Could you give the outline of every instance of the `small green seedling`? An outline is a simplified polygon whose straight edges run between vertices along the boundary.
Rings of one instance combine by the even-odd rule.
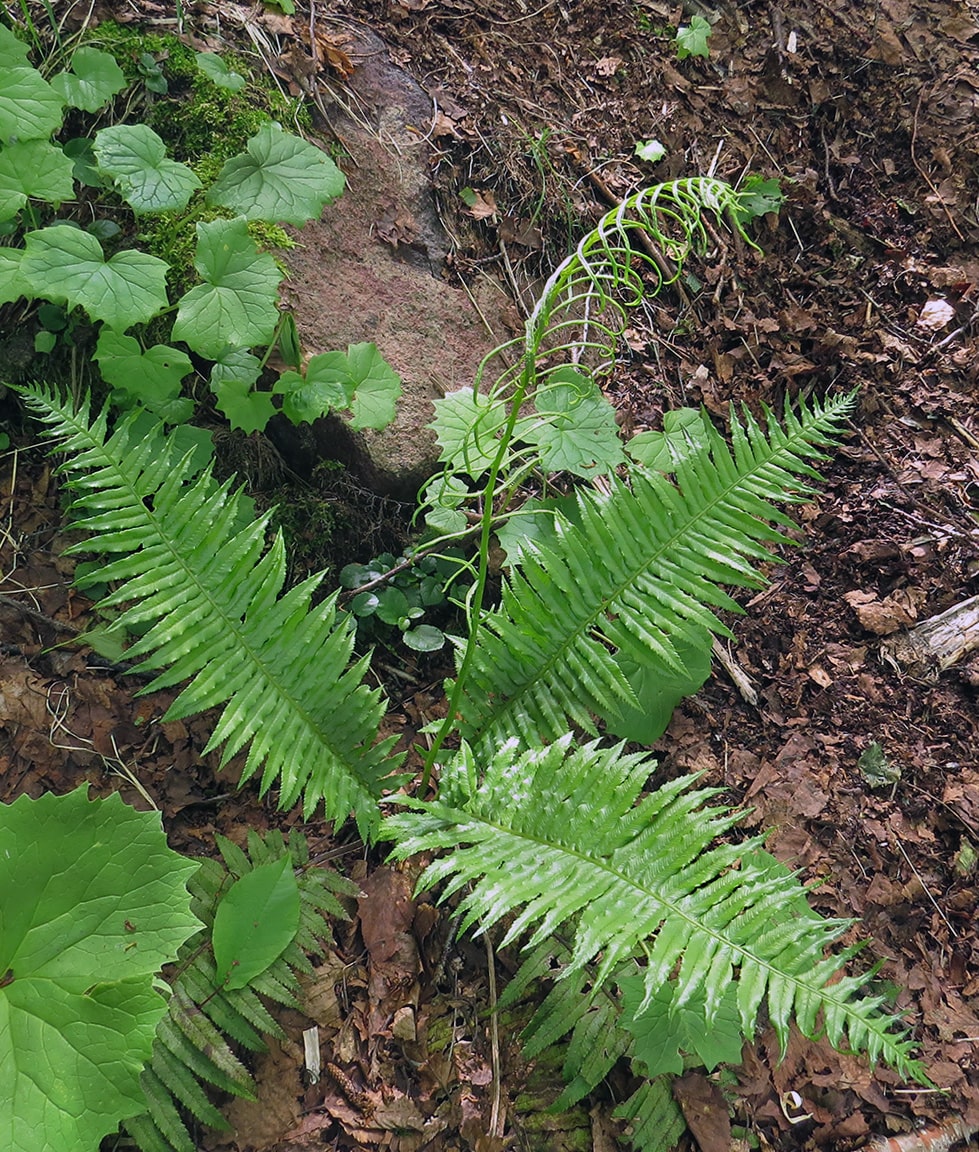
[[[684,25],[679,27],[674,41],[677,59],[682,60],[692,56],[708,58],[709,54],[708,40],[712,32],[711,24],[703,17],[699,15],[693,15],[690,25]]]

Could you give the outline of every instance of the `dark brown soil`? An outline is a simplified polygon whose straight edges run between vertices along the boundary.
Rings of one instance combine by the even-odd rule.
[[[539,277],[612,202],[648,182],[709,172],[737,182],[748,170],[781,180],[787,204],[755,228],[765,256],[721,246],[693,270],[703,286],[691,302],[663,296],[636,317],[610,394],[628,428],[656,427],[666,409],[701,402],[723,419],[730,401],[777,407],[799,393],[860,388],[859,409],[818,497],[798,510],[798,548],[771,570],[772,586],[745,603],[732,654],[756,694],[750,703],[720,666],[700,694],[682,705],[659,749],[664,773],[696,768],[773,833],[772,849],[811,883],[821,912],[863,921],[847,938],[866,937],[914,1030],[938,1092],[917,1089],[825,1046],[795,1040],[781,1065],[770,1036],[749,1047],[730,1096],[734,1117],[766,1147],[852,1149],[866,1140],[957,1117],[979,1127],[979,940],[976,929],[979,778],[976,657],[936,676],[913,678],[887,657],[886,638],[979,592],[979,426],[975,321],[979,312],[979,6],[959,0],[792,0],[720,6],[706,59],[676,60],[671,31],[690,16],[658,0],[611,4],[597,0],[343,0],[276,24],[283,46],[307,43],[310,18],[320,33],[321,82],[336,89],[348,22],[366,23],[432,96],[433,184],[457,247],[444,273],[456,283],[490,272],[526,301]],[[295,1051],[277,1052],[260,1070],[262,1106],[235,1109],[236,1149],[609,1148],[617,1083],[567,1118],[541,1112],[560,1087],[559,1067],[525,1065],[509,1024],[496,1050],[487,1023],[487,949],[469,944],[445,953],[445,917],[408,899],[410,879],[319,826],[308,828],[316,851],[336,855],[369,894],[354,925],[340,925],[322,977],[341,997],[331,1037],[334,1073],[303,1093]],[[244,826],[293,822],[216,775],[202,755],[207,723],[159,724],[165,697],[135,698],[138,682],[73,650],[52,648],[66,633],[0,601],[0,797],[67,789],[83,779],[143,805],[128,770],[163,810],[175,848],[208,853],[215,830],[240,839]],[[62,560],[57,485],[35,453],[2,461],[0,592],[65,625],[85,625],[90,604],[69,588],[71,566]],[[440,706],[435,674],[396,700],[391,721],[409,736]],[[896,777],[874,787],[859,759],[875,743]],[[635,142],[653,137],[667,145],[667,158],[654,167],[634,157]],[[798,1092],[811,1119],[793,1126],[782,1107],[787,1092]],[[458,195],[467,186],[497,211],[476,220]],[[219,4],[198,6],[199,34],[212,30]],[[384,962],[370,943],[383,930],[398,946]],[[511,960],[496,957],[501,980]]]

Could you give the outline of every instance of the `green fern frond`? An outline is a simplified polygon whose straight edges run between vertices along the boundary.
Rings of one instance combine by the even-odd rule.
[[[784,539],[771,525],[792,523],[774,504],[798,502],[811,492],[803,478],[817,477],[804,458],[818,455],[852,407],[852,397],[840,397],[785,412],[784,425],[769,415],[766,430],[747,412],[740,423],[732,413],[730,449],[705,415],[703,432],[711,451],[692,455],[677,464],[675,482],[661,474],[635,470],[630,485],[613,478],[610,492],[583,491],[579,495],[575,522],[559,521],[556,539],[532,549],[504,586],[501,605],[479,627],[459,704],[462,734],[484,754],[517,733],[528,747],[555,738],[572,723],[595,735],[594,716],[617,716],[621,704],[638,704],[613,652],[641,666],[683,671],[676,644],[701,645],[704,630],[728,634],[715,612],[740,609],[720,585],[762,586],[756,563],[772,558],[764,545]]]
[[[686,1128],[686,1122],[672,1094],[669,1077],[662,1076],[650,1081],[645,1081],[630,1098],[615,1109],[612,1117],[629,1122],[629,1139],[637,1152],[673,1152]]]
[[[127,653],[142,660],[139,670],[159,673],[144,692],[188,681],[166,715],[173,720],[223,704],[224,710],[207,748],[222,748],[222,764],[248,745],[243,781],[260,772],[262,793],[278,782],[280,808],[292,807],[301,794],[307,819],[322,800],[328,818],[339,824],[353,812],[362,836],[369,840],[375,828],[382,783],[396,765],[389,755],[393,742],[374,743],[382,711],[379,694],[362,683],[366,662],[350,665],[354,632],[347,618],[338,619],[335,594],[313,609],[310,605],[319,575],[282,594],[286,558],[280,533],[266,549],[267,516],[239,528],[239,493],[215,482],[208,471],[196,478],[173,436],[137,427],[137,413],[124,418],[109,435],[106,411],[90,418],[88,400],[76,411],[54,393],[38,386],[21,390],[28,405],[71,457],[67,465],[80,527],[92,537],[71,550],[120,555],[98,571],[98,580],[122,582],[102,603],[105,607],[128,604],[120,624],[151,626]]]
[[[694,790],[692,777],[671,781],[650,795],[641,795],[649,773],[648,760],[590,743],[577,747],[568,733],[548,747],[519,752],[514,740],[495,754],[477,788],[475,759],[467,747],[444,769],[438,801],[403,800],[408,810],[386,819],[381,836],[395,841],[395,858],[446,850],[421,875],[422,889],[445,880],[444,898],[470,885],[461,903],[463,931],[478,920],[483,930],[508,917],[504,945],[526,935],[529,948],[543,943],[562,927],[573,936],[565,977],[594,963],[593,986],[598,989],[627,958],[642,957],[646,1007],[666,980],[675,980],[674,1009],[702,998],[708,1025],[727,991],[734,984],[742,1030],[750,1038],[763,1003],[784,1048],[792,1015],[807,1036],[825,1030],[832,1044],[848,1043],[916,1078],[923,1074],[897,1021],[880,1010],[881,998],[863,994],[868,976],[834,981],[854,950],[826,958],[825,950],[847,926],[847,922],[796,915],[799,883],[751,860],[761,837],[738,844],[716,843],[741,817],[722,805],[708,806],[717,789]]]
[[[167,1090],[174,1097],[200,1121],[213,1128],[227,1131],[230,1126],[223,1116],[208,1099],[199,1081],[181,1060],[177,1059],[164,1045],[154,1045],[151,1066],[159,1081]]]
[[[173,1152],[197,1152],[196,1144],[190,1137],[168,1089],[157,1077],[151,1068],[145,1068],[140,1077],[140,1084],[147,1101],[147,1111],[152,1121]]]

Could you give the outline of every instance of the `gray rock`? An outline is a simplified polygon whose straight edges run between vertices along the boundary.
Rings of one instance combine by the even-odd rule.
[[[477,307],[466,291],[441,279],[450,242],[438,216],[430,179],[431,150],[426,140],[434,105],[422,88],[391,61],[380,39],[358,28],[350,30],[356,41],[347,50],[357,69],[332,104],[324,105],[331,127],[348,155],[338,159],[349,179],[346,193],[296,234],[300,247],[283,255],[292,277],[284,286],[284,297],[293,308],[306,356],[371,340],[401,377],[404,391],[395,423],[383,431],[355,432],[334,418],[318,421],[312,430],[317,453],[346,461],[376,491],[407,497],[437,468],[437,448],[433,434],[425,428],[433,416],[432,400],[471,381],[483,356],[514,333],[519,322],[510,300],[501,289],[483,286]]]

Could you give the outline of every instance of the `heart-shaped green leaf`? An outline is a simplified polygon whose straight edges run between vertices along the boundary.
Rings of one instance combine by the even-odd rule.
[[[201,183],[191,168],[167,158],[164,142],[152,129],[142,124],[133,125],[119,124],[101,130],[95,135],[94,150],[100,169],[112,178],[118,191],[137,214],[182,210]]]
[[[218,359],[228,349],[241,349],[266,344],[272,339],[278,317],[276,303],[281,274],[271,256],[260,252],[248,234],[245,219],[240,218],[197,223],[198,238],[195,265],[205,283],[192,288],[180,301],[172,338],[185,341],[193,350],[211,359]]]
[[[0,67],[0,141],[7,143],[37,139],[47,139],[61,127],[63,103],[61,96],[47,83],[36,69],[28,66],[16,66],[7,68]]]
[[[21,209],[30,197],[57,204],[72,198],[74,192],[73,163],[62,150],[44,139],[6,145],[0,152],[0,219],[8,219]]]
[[[60,73],[52,78],[51,85],[69,106],[93,113],[102,108],[108,100],[122,90],[126,83],[124,74],[111,54],[90,47],[79,47],[72,58],[70,71]]]
[[[192,371],[191,359],[183,352],[163,345],[155,345],[144,352],[136,339],[104,328],[99,337],[94,356],[104,379],[126,398],[130,404],[140,403],[152,411],[160,412],[162,406],[171,416],[175,413],[171,403],[180,396],[182,379]],[[192,402],[188,401],[191,412],[193,408]]]
[[[150,319],[167,304],[165,277],[168,266],[164,261],[145,253],[129,250],[118,252],[107,262],[98,240],[88,233],[66,224],[60,224],[28,233],[20,271],[32,294],[45,297],[54,302],[83,307],[93,320],[102,320],[111,328],[121,330]]]
[[[344,175],[324,152],[303,140],[283,131],[278,123],[268,122],[246,144],[247,152],[227,161],[207,196],[208,202],[240,213],[248,219],[301,224],[319,217],[324,206],[342,195],[345,183]]]

